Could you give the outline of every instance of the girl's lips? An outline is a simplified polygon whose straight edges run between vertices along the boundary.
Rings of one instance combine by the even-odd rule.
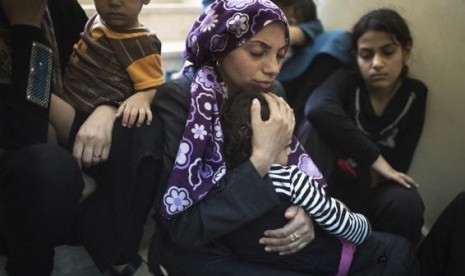
[[[372,74],[370,77],[370,79],[378,80],[379,79],[385,79],[387,76],[387,74],[383,74],[385,73],[381,74]]]

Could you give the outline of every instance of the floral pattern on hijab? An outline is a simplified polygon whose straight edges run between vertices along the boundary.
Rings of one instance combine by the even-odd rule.
[[[163,198],[162,215],[168,218],[187,209],[206,196],[219,182],[226,173],[223,149],[223,137],[219,114],[223,99],[227,97],[226,87],[216,70],[215,65],[217,61],[249,40],[271,22],[279,22],[286,26],[286,38],[289,42],[289,35],[287,29],[287,21],[283,13],[275,4],[268,0],[217,0],[205,9],[194,24],[189,33],[186,42],[186,49],[183,54],[186,60],[191,62],[196,71],[191,87],[191,102],[188,116],[183,135],[172,171]],[[289,157],[289,164],[297,164],[302,170],[319,181],[322,186],[326,184],[321,174],[312,161],[294,137],[291,145],[292,151]]]

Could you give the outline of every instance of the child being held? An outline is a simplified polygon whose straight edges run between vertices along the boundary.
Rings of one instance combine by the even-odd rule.
[[[293,269],[314,273],[336,274],[341,256],[342,246],[339,238],[359,246],[370,233],[370,224],[363,215],[351,212],[340,202],[333,198],[326,196],[324,189],[315,181],[295,166],[287,166],[290,148],[286,147],[277,158],[267,175],[270,179],[275,191],[280,194],[281,204],[264,216],[253,222],[244,226],[228,235],[226,241],[239,257],[252,261],[268,263],[284,268],[292,266]],[[251,140],[253,136],[251,122],[251,107],[253,99],[260,101],[262,121],[269,119],[269,111],[267,102],[261,93],[250,91],[242,91],[227,99],[223,105],[221,112],[221,121],[223,129],[224,146],[227,168],[232,169],[247,160],[251,154]],[[272,225],[282,225],[284,218],[284,210],[291,205],[297,205],[303,207],[316,223],[316,237],[306,248],[292,255],[280,256],[265,251],[258,241],[265,229],[273,229]],[[293,233],[290,237],[290,243],[300,238],[300,233]],[[255,243],[249,240],[255,238]]]

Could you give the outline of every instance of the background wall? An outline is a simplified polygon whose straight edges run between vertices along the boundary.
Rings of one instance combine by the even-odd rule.
[[[421,185],[419,189],[426,206],[426,227],[429,228],[436,219],[440,212],[457,193],[465,190],[465,68],[465,1],[461,0],[388,0],[371,0],[367,1],[351,0],[313,0],[317,3],[319,16],[327,30],[337,28],[350,29],[360,16],[372,9],[382,7],[394,8],[408,21],[414,40],[413,50],[409,65],[411,75],[425,82],[429,89],[426,119],[423,133],[412,164],[409,174]]]

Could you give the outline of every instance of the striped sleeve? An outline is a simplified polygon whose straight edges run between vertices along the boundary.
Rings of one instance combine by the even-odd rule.
[[[326,195],[324,189],[317,184],[314,180],[294,166],[286,167],[274,165],[270,169],[269,174],[276,192],[289,196],[292,203],[303,207],[312,218],[325,230],[334,235],[359,245],[363,242],[370,232],[370,225],[367,219],[361,214],[351,212],[340,202]]]

